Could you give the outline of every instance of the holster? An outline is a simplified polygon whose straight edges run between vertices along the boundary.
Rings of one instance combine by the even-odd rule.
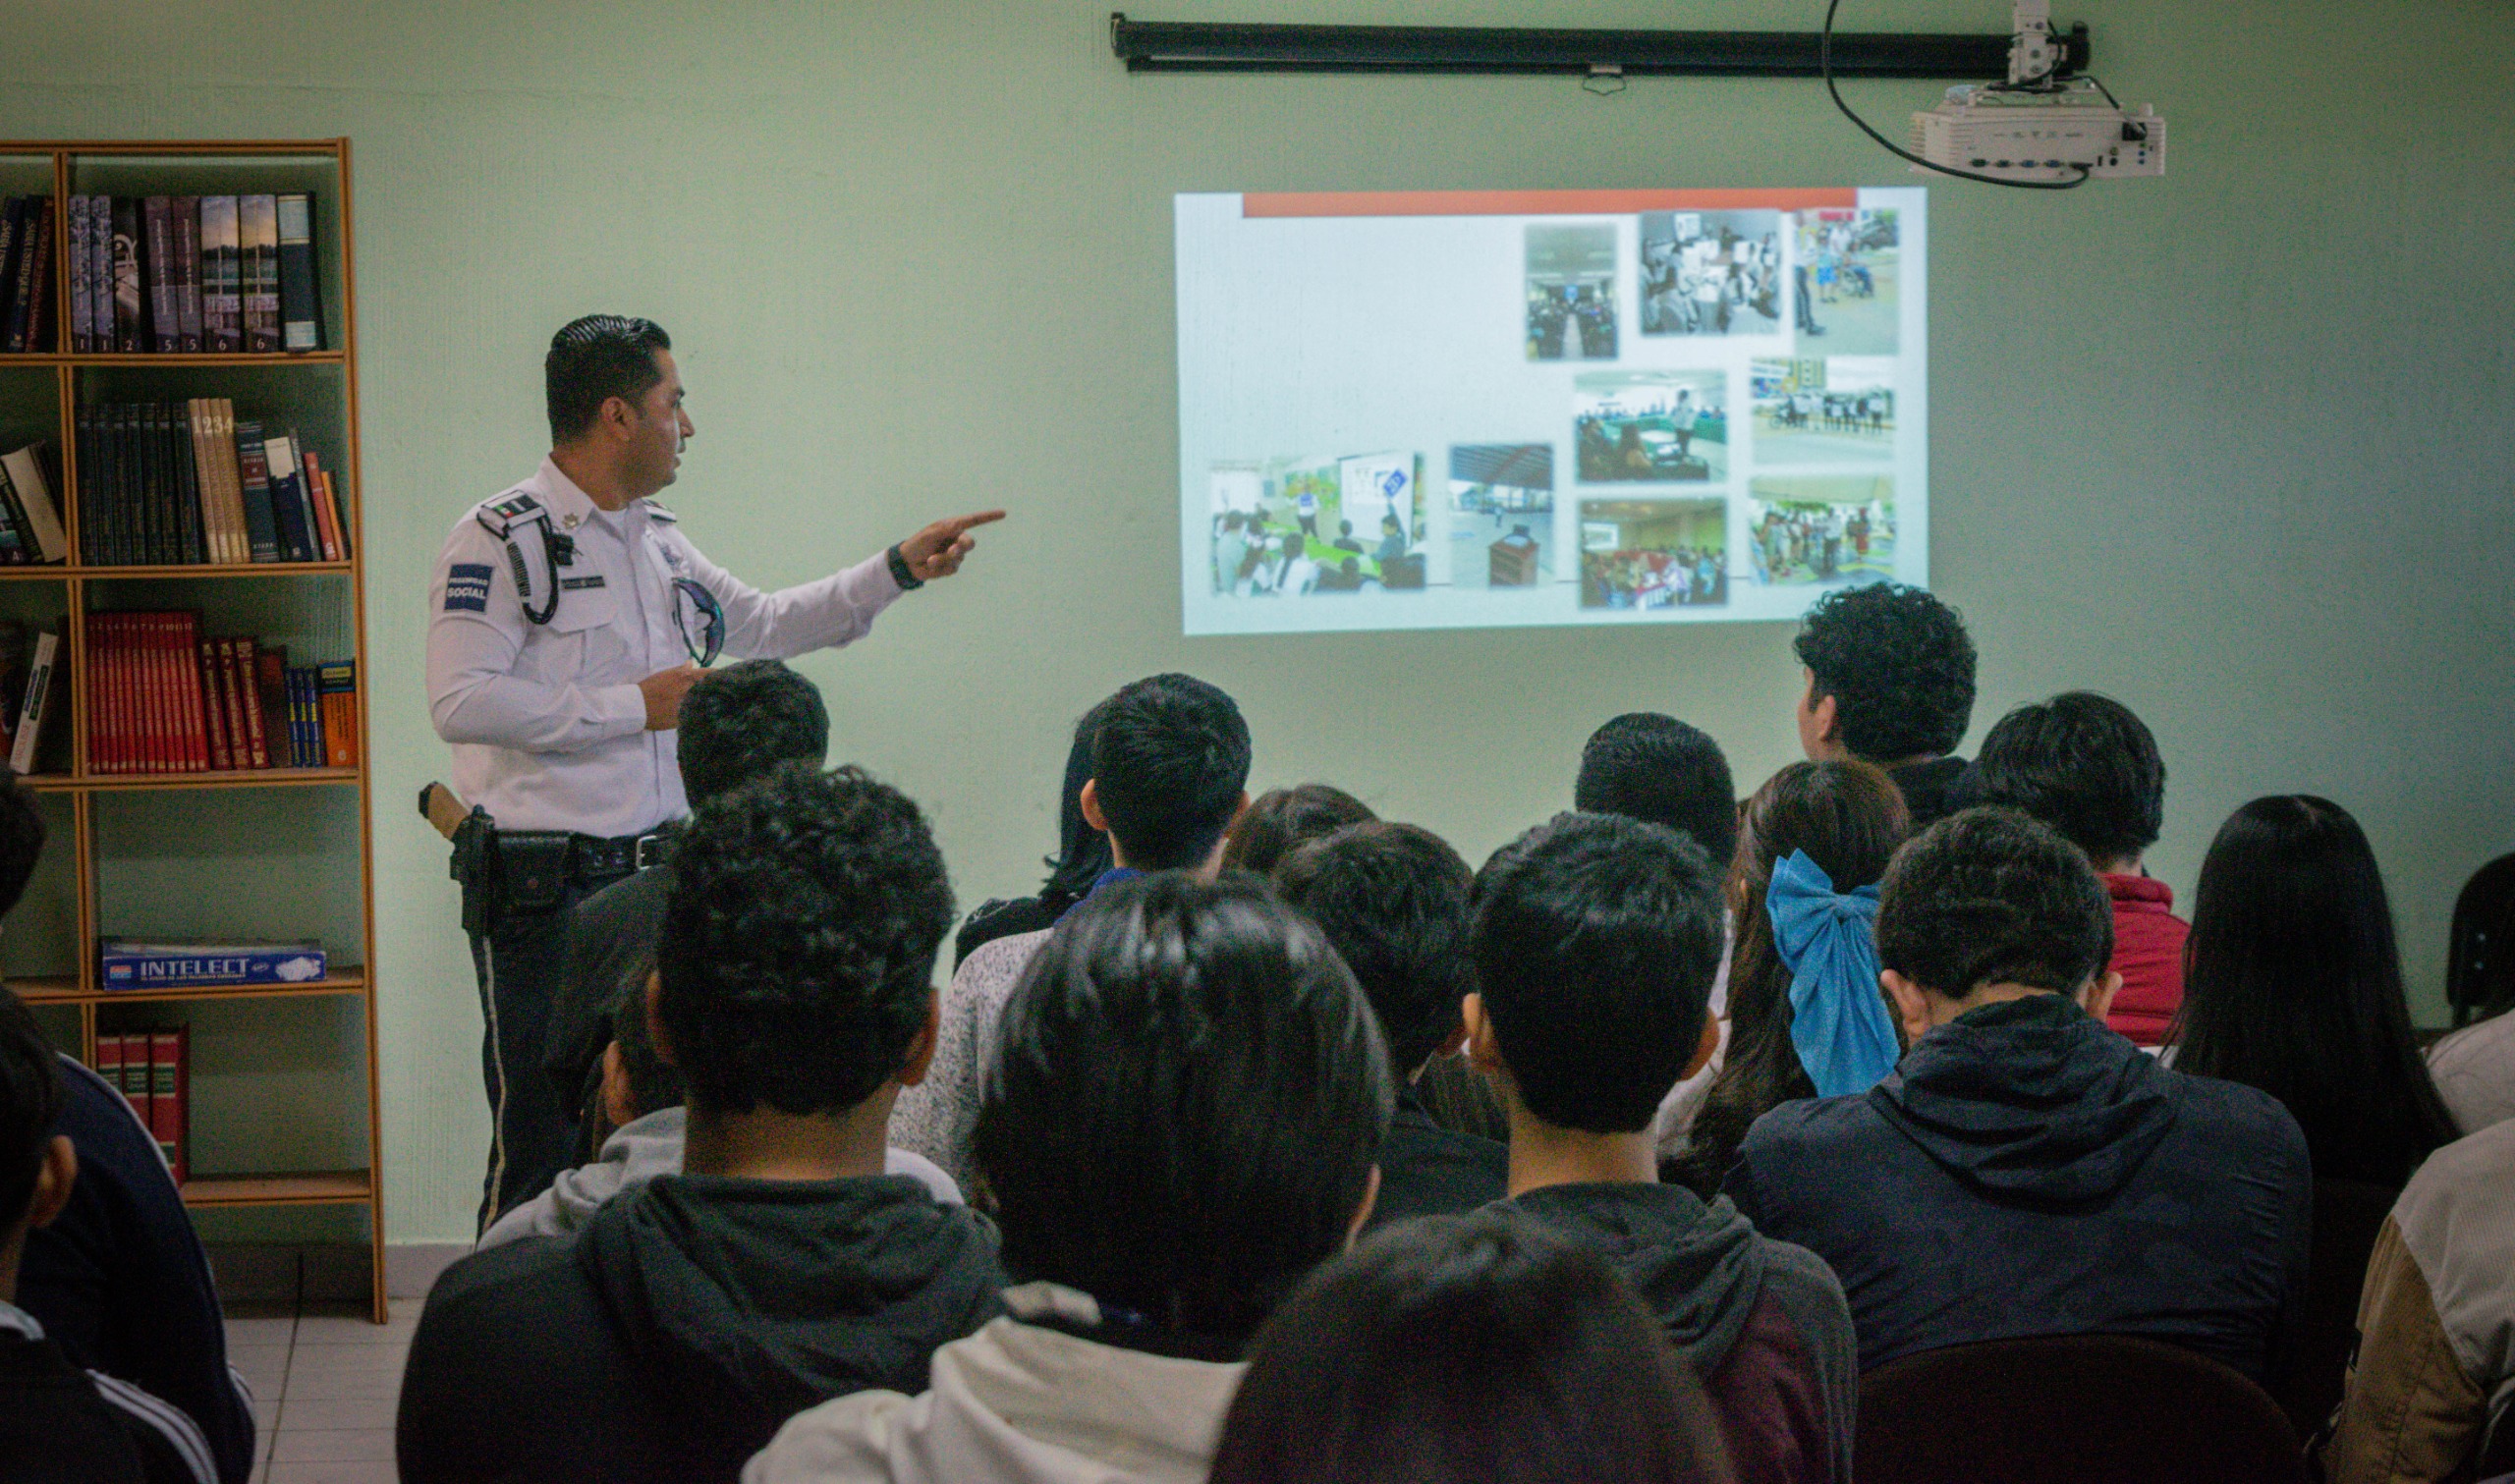
[[[498,831],[488,813],[476,805],[453,833],[449,875],[463,887],[463,924],[467,933],[476,936],[492,933],[510,916],[546,913],[563,905],[571,878],[573,837],[565,831]]]

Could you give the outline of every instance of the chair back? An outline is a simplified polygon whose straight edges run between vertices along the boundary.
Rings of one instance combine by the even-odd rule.
[[[1854,1477],[1861,1484],[2300,1484],[2304,1477],[2299,1438],[2273,1400],[2238,1372],[2206,1356],[2161,1342],[2126,1336],[2088,1335],[1986,1342],[1922,1352],[1883,1365],[1862,1377]]]
[[[2466,1024],[2476,1017],[2515,1003],[2515,852],[2493,859],[2474,874],[2458,896],[2449,931],[2446,996],[2455,1026]]]
[[[2397,1187],[2359,1182],[2318,1179],[2314,1182],[2311,1262],[2297,1350],[2274,1394],[2300,1436],[2311,1436],[2329,1416],[2342,1399],[2348,1362],[2355,1348],[2357,1312],[2370,1257],[2383,1223],[2400,1195]]]

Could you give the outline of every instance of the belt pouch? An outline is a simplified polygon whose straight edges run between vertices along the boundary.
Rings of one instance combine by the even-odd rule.
[[[508,910],[529,914],[550,912],[564,902],[571,879],[572,837],[566,832],[500,832],[497,838],[503,904]]]

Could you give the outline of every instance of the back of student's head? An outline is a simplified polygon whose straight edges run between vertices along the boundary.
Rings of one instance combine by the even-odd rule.
[[[1483,1010],[1523,1106],[1544,1124],[1600,1133],[1643,1130],[1681,1075],[1698,1044],[1723,944],[1717,874],[1698,844],[1673,830],[1617,815],[1566,813],[1526,833],[1489,859],[1477,880],[1472,922],[1473,962]]]
[[[1812,672],[1816,696],[1834,698],[1839,743],[1854,755],[1882,763],[1954,751],[1967,730],[1976,693],[1976,651],[1959,614],[1924,589],[1881,581],[1829,591],[1812,606],[1793,644],[1798,660]]]
[[[2357,821],[2336,802],[2305,795],[2258,798],[2237,810],[2214,839],[2201,870],[2186,952],[2184,996],[2175,1032],[2176,1070],[2244,1082],[2279,1097],[2305,1131],[2317,1176],[2400,1184],[2431,1150],[2458,1133],[2433,1087],[2408,1015],[2386,888],[2371,846]]]
[[[2084,854],[2048,827],[2014,809],[1978,807],[1950,815],[1914,838],[1896,853],[1881,882],[1875,935],[1881,965],[1947,999],[1958,1000],[1986,985],[2004,983],[2073,995],[2105,970],[2114,944],[2110,897]]]
[[[1316,1274],[1266,1323],[1225,1421],[1210,1477],[1216,1484],[1672,1484],[1729,1478],[1717,1421],[1693,1374],[1673,1352],[1652,1316],[1601,1257],[1526,1217],[1491,1209],[1466,1216],[1429,1218],[1389,1227]]]
[[[1081,1290],[1165,1329],[1232,1341],[1245,1338],[1302,1276],[1341,1246],[1363,1201],[1394,1100],[1386,1057],[1366,1001],[1318,929],[1246,877],[1209,886],[1172,871],[1103,889],[1067,913],[1031,962],[1004,1009],[974,1136],[974,1155],[996,1205],[1009,1272]]]
[[[823,774],[791,764],[698,808],[674,852],[675,876],[659,942],[659,1025],[696,1110],[743,1114],[761,1104],[799,1116],[855,1107],[899,1071],[928,1017],[935,951],[954,914],[944,864],[916,803],[854,766]]]
[[[1727,1056],[1693,1124],[1681,1178],[1701,1189],[1716,1188],[1751,1124],[1781,1102],[1817,1095],[1792,1040],[1791,975],[1776,943],[1765,900],[1776,866],[1795,852],[1805,852],[1842,895],[1876,885],[1910,831],[1909,811],[1894,782],[1873,763],[1847,760],[1789,763],[1755,792],[1741,811],[1738,846],[1725,885],[1735,932],[1727,1000],[1731,1028]]]
[[[816,686],[775,659],[747,660],[705,674],[686,694],[679,714],[677,750],[686,797],[693,807],[792,761],[818,768],[826,758],[830,726],[828,714]]]
[[[646,990],[654,969],[653,958],[648,955],[624,978],[612,1014],[613,1043],[617,1046],[632,1111],[639,1116],[684,1105],[687,1090],[679,1072],[656,1052],[646,1012]]]
[[[1461,1001],[1475,986],[1467,949],[1467,918],[1474,874],[1454,850],[1426,829],[1408,824],[1366,820],[1300,847],[1276,864],[1272,880],[1281,899],[1315,921],[1364,990],[1384,1033],[1394,1072],[1403,1078],[1422,1067],[1459,1028]]]
[[[1323,783],[1311,783],[1269,791],[1256,797],[1232,825],[1222,859],[1224,868],[1263,875],[1270,873],[1287,853],[1308,841],[1320,839],[1350,825],[1376,819],[1374,811],[1345,791]]]
[[[60,1109],[62,1095],[55,1056],[25,1004],[11,991],[0,989],[0,1247],[30,1215],[38,1180]]]
[[[2166,771],[2152,732],[2123,704],[2094,692],[2072,691],[2011,710],[1987,732],[1958,794],[1959,802],[2011,806],[2045,822],[2099,865],[2135,860],[2161,833]]]
[[[5,768],[0,768],[0,916],[13,909],[21,900],[42,854],[48,834],[35,794]]]
[[[1251,735],[1235,701],[1217,687],[1184,674],[1166,673],[1129,684],[1103,703],[1092,752],[1092,788],[1114,842],[1133,867],[1146,870],[1191,868],[1202,863],[1227,829],[1242,798],[1251,760]]]
[[[1737,802],[1730,768],[1718,744],[1706,733],[1660,713],[1635,712],[1614,717],[1595,731],[1584,746],[1574,793],[1577,810],[1620,814],[1667,826],[1697,840],[1716,866],[1725,866],[1734,851]]]

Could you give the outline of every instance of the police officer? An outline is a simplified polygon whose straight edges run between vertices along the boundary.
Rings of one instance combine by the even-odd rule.
[[[434,729],[453,747],[455,790],[476,809],[459,839],[456,858],[484,1017],[483,1070],[495,1127],[480,1215],[481,1225],[545,1185],[570,1156],[572,1116],[539,1067],[544,1023],[563,965],[568,911],[579,899],[650,863],[656,829],[686,811],[674,742],[681,697],[718,655],[777,659],[857,640],[902,592],[955,573],[976,543],[970,528],[1003,518],[999,510],[935,522],[882,553],[829,577],[770,593],[750,587],[708,560],[650,498],[672,481],[693,428],[666,332],[644,319],[600,315],[577,319],[554,336],[544,366],[553,450],[531,476],[464,514],[442,547],[429,597],[427,690]]]

